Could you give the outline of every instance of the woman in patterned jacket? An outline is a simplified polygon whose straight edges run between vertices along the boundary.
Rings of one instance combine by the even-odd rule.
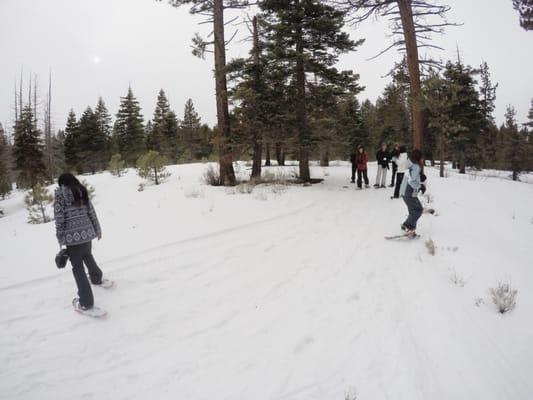
[[[102,236],[100,225],[95,211],[89,199],[87,190],[76,177],[69,173],[63,173],[58,180],[59,187],[55,190],[54,209],[56,235],[60,246],[66,246],[72,266],[74,278],[77,285],[79,298],[74,299],[73,303],[74,307],[85,311],[93,307],[94,300],[91,288],[85,271],[84,263],[88,270],[91,283],[95,285],[102,285],[102,272],[91,254],[92,240],[96,238],[100,240]]]

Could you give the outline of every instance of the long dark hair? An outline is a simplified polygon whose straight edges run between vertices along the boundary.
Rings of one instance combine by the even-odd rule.
[[[413,163],[418,164],[422,169],[423,167],[423,155],[422,151],[418,149],[414,149],[409,156],[409,158]]]
[[[71,190],[74,197],[74,204],[78,206],[84,205],[88,204],[89,201],[87,189],[80,182],[75,176],[70,173],[63,173],[58,179],[58,185],[67,187]]]

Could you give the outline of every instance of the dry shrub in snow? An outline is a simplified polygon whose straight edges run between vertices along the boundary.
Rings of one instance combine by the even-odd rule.
[[[252,193],[254,189],[254,185],[250,183],[241,183],[235,187],[236,192],[242,194],[250,194]]]
[[[491,296],[494,303],[497,307],[499,312],[503,314],[510,311],[515,307],[516,303],[515,299],[517,294],[517,290],[513,289],[509,283],[500,282],[496,288],[491,288],[490,291]]]
[[[432,239],[430,237],[425,243],[426,249],[427,249],[429,254],[434,256],[436,251],[436,248],[434,243]]]
[[[144,191],[145,185],[143,183],[139,183],[137,191],[138,190],[140,192]]]
[[[205,192],[203,188],[192,187],[188,187],[190,188],[185,189],[184,194],[186,198],[204,198],[205,196]]]
[[[270,171],[264,171],[262,174],[261,179],[261,183],[268,184],[282,184],[284,185],[289,183],[290,177],[287,173],[287,172],[282,169],[279,169],[274,173]]]
[[[282,194],[286,192],[287,190],[287,186],[282,184],[273,184],[275,185],[270,186],[271,192],[275,194]]]
[[[358,398],[358,394],[356,389],[352,388],[351,388],[345,393],[344,398],[344,400],[357,400]]]
[[[257,200],[265,201],[268,200],[268,194],[263,191],[259,191],[255,193],[254,192],[253,198]]]
[[[209,165],[203,173],[202,177],[202,181],[206,184],[212,186],[220,186],[220,175],[218,170],[213,167],[213,165]]]
[[[449,278],[450,282],[455,285],[460,287],[464,287],[465,285],[465,281],[463,275],[459,273],[454,269],[453,269]]]

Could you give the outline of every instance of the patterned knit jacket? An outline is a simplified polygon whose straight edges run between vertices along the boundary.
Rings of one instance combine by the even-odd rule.
[[[56,229],[56,235],[60,245],[64,245],[71,246],[89,242],[95,238],[101,236],[101,229],[94,207],[90,201],[85,205],[78,206],[74,205],[74,197],[69,187],[60,186],[55,190],[54,213]]]

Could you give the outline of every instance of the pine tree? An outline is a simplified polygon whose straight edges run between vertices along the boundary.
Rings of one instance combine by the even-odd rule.
[[[9,168],[9,164],[8,151],[9,153],[8,145],[8,141],[1,123],[0,124],[0,198],[4,199],[6,195],[8,195],[12,189],[10,173]]]
[[[128,165],[135,165],[136,160],[143,154],[146,149],[146,144],[143,123],[143,118],[140,113],[141,109],[138,102],[133,93],[130,87],[126,96],[121,98],[119,109],[117,114],[113,130],[113,137],[117,144],[118,151],[122,154],[125,160]]]
[[[180,125],[181,131],[181,139],[180,141],[185,152],[185,158],[191,160],[200,158],[199,156],[201,144],[201,139],[199,136],[199,132],[201,125],[201,120],[196,111],[192,99],[189,98],[185,104],[183,118]]]
[[[140,157],[137,162],[138,175],[143,178],[153,181],[157,185],[159,185],[163,179],[167,178],[170,174],[166,172],[165,166],[168,162],[167,158],[156,151],[150,150],[145,154]]]
[[[457,101],[452,108],[451,112],[456,123],[464,128],[464,130],[459,131],[451,137],[451,146],[454,155],[458,163],[460,173],[465,173],[466,168],[466,164],[476,167],[480,166],[481,158],[480,160],[479,138],[485,127],[486,123],[482,110],[481,102],[475,86],[476,82],[474,76],[476,72],[470,66],[464,66],[459,59],[456,63],[448,62],[444,71],[444,78],[448,81],[447,88],[454,87],[457,91]]]
[[[356,146],[361,145],[365,145],[368,141],[368,131],[364,123],[362,110],[358,100],[355,96],[348,96],[343,100],[339,106],[339,114],[337,128],[339,132],[338,135],[342,140],[342,144],[344,148],[343,156],[347,156],[355,151]]]
[[[362,89],[357,84],[358,76],[351,71],[338,71],[335,66],[341,54],[355,49],[362,41],[355,42],[350,39],[347,33],[343,32],[345,13],[323,2],[312,0],[292,0],[288,1],[266,0],[260,3],[268,39],[267,52],[269,59],[282,61],[289,77],[288,81],[294,89],[291,100],[295,106],[295,124],[298,140],[299,175],[303,182],[310,182],[309,156],[313,147],[313,138],[310,131],[308,114],[309,92],[311,85],[320,86],[337,95],[350,92],[354,95]],[[314,82],[308,79],[308,74],[313,74]]]
[[[367,139],[365,142],[359,143],[369,149],[377,148],[380,142],[379,139],[379,124],[377,118],[377,114],[376,107],[370,100],[366,99],[361,106],[361,112],[363,124],[366,130],[367,134],[366,133]]]
[[[114,154],[111,158],[111,159],[108,165],[108,170],[114,175],[118,177],[120,177],[123,175],[125,167],[125,163],[120,154]]]
[[[34,224],[45,223],[51,221],[51,219],[46,212],[46,206],[52,202],[53,197],[48,191],[46,187],[43,187],[40,183],[36,183],[32,188],[26,195],[24,200],[29,214],[28,217],[28,222]]]
[[[531,156],[528,148],[528,144],[525,139],[524,135],[519,132],[516,120],[516,111],[514,107],[509,104],[506,109],[505,118],[505,123],[501,130],[504,138],[504,149],[503,147],[505,166],[512,171],[512,179],[515,181],[519,180],[519,177],[521,173],[529,170],[531,166],[530,160]]]
[[[458,96],[459,86],[452,82],[441,77],[439,73],[430,69],[428,76],[423,83],[423,91],[425,99],[426,112],[428,123],[428,129],[435,141],[437,155],[440,160],[440,177],[444,177],[444,167],[449,145],[451,138],[457,136],[466,130],[454,116],[453,111],[459,103]]]
[[[527,121],[524,125],[528,128],[529,132],[530,136],[532,131],[533,131],[533,98],[531,101],[531,106],[528,112],[528,123]]]
[[[533,0],[513,0],[513,5],[515,9],[519,12],[520,20],[520,26],[526,30],[533,30]]]
[[[31,106],[25,106],[21,112],[19,120],[16,121],[14,129],[14,141],[13,152],[15,160],[15,169],[18,173],[17,182],[18,187],[23,188],[31,188],[45,179],[46,175],[46,168],[44,162],[43,146],[40,132],[36,126],[33,112]]]
[[[79,120],[78,131],[78,140],[76,144],[80,158],[79,168],[78,173],[89,172],[94,173],[105,168],[107,157],[107,138],[104,132],[100,130],[98,118],[91,108],[87,107]]]
[[[157,102],[152,121],[150,121],[150,127],[146,127],[146,131],[151,135],[147,139],[147,143],[149,148],[158,152],[166,151],[166,143],[164,133],[164,118],[166,114],[170,111],[170,107],[167,98],[162,88],[158,95]]]
[[[178,154],[178,123],[176,115],[171,109],[167,98],[163,89],[161,89],[159,93],[155,110],[151,125],[150,136],[147,140],[151,149],[159,152],[174,162],[177,158]]]
[[[487,63],[483,62],[480,67],[480,87],[479,85],[481,114],[483,115],[484,122],[483,126],[484,126],[480,140],[480,146],[482,150],[484,163],[488,166],[495,162],[497,157],[497,130],[494,119],[493,113],[495,108],[496,92],[498,84],[493,85],[490,76],[489,68]]]
[[[102,158],[108,159],[110,155],[113,150],[112,129],[112,118],[102,98],[103,97],[99,97],[94,113],[96,118],[99,132],[105,139],[106,146],[105,155],[106,156]]]
[[[407,145],[411,145],[410,123],[409,110],[405,93],[403,88],[393,83],[385,87],[383,94],[376,102],[376,109],[379,133],[378,143],[395,141]]]
[[[79,152],[78,144],[79,140],[79,124],[77,120],[76,116],[72,108],[69,113],[67,121],[65,130],[64,147],[64,154],[65,162],[69,170],[78,172],[76,170],[79,166],[81,159]]]
[[[226,9],[239,8],[248,6],[248,0],[168,0],[169,3],[176,7],[187,4],[191,5],[190,12],[193,14],[200,14],[210,17],[208,21],[213,23],[213,42],[215,86],[217,113],[217,131],[216,142],[219,152],[219,172],[221,184],[227,186],[234,186],[236,180],[233,165],[233,158],[232,139],[229,110],[228,99],[226,61],[226,49],[224,13]],[[203,58],[208,44],[197,35],[193,40],[194,44],[193,54]]]

